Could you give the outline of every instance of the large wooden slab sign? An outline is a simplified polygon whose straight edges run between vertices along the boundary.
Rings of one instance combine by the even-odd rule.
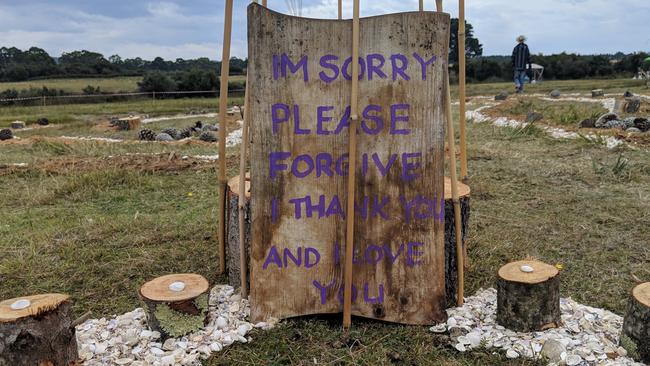
[[[342,312],[345,241],[349,123],[350,115],[352,22],[290,17],[253,4],[248,7],[249,86],[252,121],[252,198],[251,315],[254,321],[320,313]],[[449,38],[449,16],[443,13],[410,12],[361,19],[358,141],[352,311],[354,315],[408,324],[430,324],[445,319],[443,160],[446,92],[447,43]]]

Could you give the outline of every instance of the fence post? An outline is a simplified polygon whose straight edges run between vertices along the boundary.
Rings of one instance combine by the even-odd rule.
[[[156,93],[154,90],[152,93],[152,105],[154,105],[155,107]]]
[[[45,107],[46,105],[46,97],[44,94],[42,97],[42,107]]]

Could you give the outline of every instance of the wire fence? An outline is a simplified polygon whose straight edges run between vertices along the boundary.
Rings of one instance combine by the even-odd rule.
[[[208,91],[182,91],[160,92],[140,92],[118,93],[86,94],[76,94],[28,97],[8,98],[4,98],[0,99],[0,107],[7,106],[45,106],[65,104],[102,103],[125,101],[137,99],[150,99],[153,101],[167,99],[194,97],[219,97],[220,91],[210,90]],[[245,89],[230,89],[228,92],[229,96],[243,96]]]

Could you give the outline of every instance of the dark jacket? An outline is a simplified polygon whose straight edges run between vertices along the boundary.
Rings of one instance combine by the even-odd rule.
[[[531,66],[530,53],[528,46],[524,43],[519,43],[514,49],[512,55],[512,65],[515,70],[525,70],[527,65]]]

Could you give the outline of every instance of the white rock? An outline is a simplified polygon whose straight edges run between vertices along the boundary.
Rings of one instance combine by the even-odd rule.
[[[455,345],[456,350],[458,350],[460,352],[464,352],[466,351],[466,347],[461,343],[459,343]]]
[[[530,273],[534,271],[533,267],[532,267],[528,265],[522,265],[520,268],[521,271],[526,273]]]

